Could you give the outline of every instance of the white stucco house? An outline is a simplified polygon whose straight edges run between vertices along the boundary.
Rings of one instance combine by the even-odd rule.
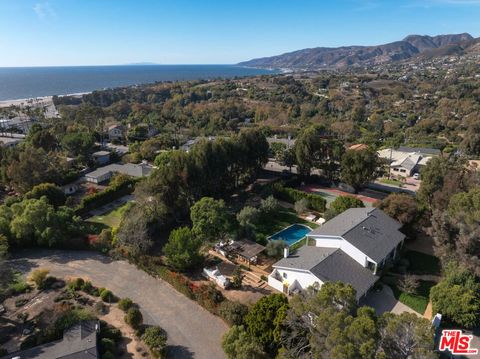
[[[377,272],[387,261],[395,258],[403,244],[405,235],[399,231],[401,224],[379,209],[375,208],[352,208],[335,217],[320,227],[307,234],[309,241],[314,243],[314,246],[304,246],[291,255],[286,249],[284,257],[273,265],[273,270],[267,279],[270,286],[286,294],[291,294],[311,286],[318,289],[327,281],[333,282],[338,281],[350,284],[356,289],[357,300],[361,299],[373,286],[378,279]]]
[[[442,153],[439,149],[418,148],[401,146],[395,149],[391,148],[383,149],[377,152],[380,157],[390,164],[390,170],[392,175],[404,177],[409,177],[416,173],[420,172],[421,168],[426,165],[433,156],[438,156]]]

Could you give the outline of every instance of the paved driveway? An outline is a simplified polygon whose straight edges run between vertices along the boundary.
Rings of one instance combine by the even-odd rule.
[[[221,337],[228,329],[227,325],[221,320],[178,292],[165,282],[152,277],[125,261],[114,261],[95,252],[81,251],[37,250],[23,252],[18,255],[18,259],[12,259],[13,265],[25,273],[40,267],[49,269],[52,275],[60,277],[77,276],[90,279],[94,285],[112,290],[118,297],[128,297],[140,305],[146,324],[156,324],[164,328],[168,332],[169,358],[198,358],[205,359],[226,358],[221,348]]]
[[[369,292],[366,297],[360,304],[369,306],[375,309],[377,315],[381,315],[385,312],[391,312],[395,314],[400,314],[404,312],[414,313],[418,316],[422,316],[415,311],[404,304],[400,302],[394,297],[392,289],[388,286],[384,284],[382,290],[378,292],[373,291]]]

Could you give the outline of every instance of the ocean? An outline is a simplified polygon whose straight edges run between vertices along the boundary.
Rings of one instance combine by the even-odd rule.
[[[161,81],[176,81],[202,79],[228,78],[277,73],[276,71],[243,67],[232,65],[127,65],[125,66],[94,66],[60,67],[5,68],[0,68],[0,101],[56,95],[83,93],[101,89],[150,83]]]

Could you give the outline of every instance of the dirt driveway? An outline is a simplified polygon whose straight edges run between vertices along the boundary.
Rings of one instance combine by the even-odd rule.
[[[208,359],[225,358],[221,345],[221,338],[228,328],[224,322],[178,292],[165,282],[152,277],[125,261],[114,261],[95,252],[81,251],[37,250],[19,252],[17,259],[12,259],[13,265],[25,274],[37,268],[48,268],[52,275],[60,277],[77,277],[88,278],[95,286],[110,288],[118,297],[128,297],[139,304],[146,324],[159,325],[165,329],[168,334],[169,358],[203,358]]]

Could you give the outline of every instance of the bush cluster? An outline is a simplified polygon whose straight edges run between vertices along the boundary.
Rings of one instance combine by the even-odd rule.
[[[303,199],[306,199],[308,202],[308,207],[313,210],[320,212],[324,212],[326,208],[326,200],[322,197],[318,195],[310,193],[306,193],[302,191],[287,187],[280,183],[276,183],[272,185],[272,191],[275,198],[291,203],[294,203]]]
[[[121,197],[132,193],[134,189],[137,179],[126,179],[118,183],[109,186],[103,191],[85,196],[82,200],[80,204],[75,210],[78,215],[82,215],[94,209],[109,203]]]

